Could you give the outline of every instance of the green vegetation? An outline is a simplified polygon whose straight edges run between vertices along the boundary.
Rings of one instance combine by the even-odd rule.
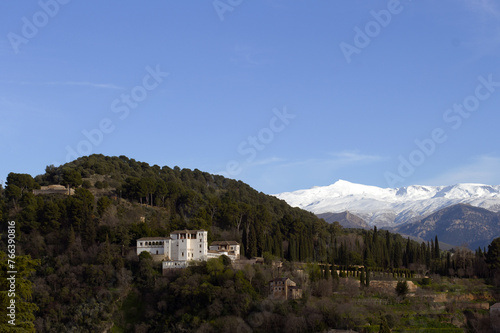
[[[418,243],[387,231],[343,229],[338,223],[329,224],[308,212],[288,206],[285,202],[254,190],[244,183],[195,170],[154,166],[125,157],[111,157],[92,155],[58,167],[48,166],[45,173],[34,178],[25,174],[9,173],[5,189],[0,188],[1,249],[6,249],[6,221],[16,221],[17,255],[34,263],[23,278],[27,281],[25,297],[27,316],[34,315],[33,327],[40,332],[94,332],[109,329],[113,332],[217,331],[298,332],[340,328],[371,332],[390,329],[397,331],[424,328],[453,329],[481,323],[479,309],[463,307],[460,295],[472,295],[474,302],[494,302],[492,287],[486,284],[500,285],[499,241],[494,241],[488,249],[441,251],[437,237],[426,243]],[[242,252],[248,257],[264,257],[264,264],[235,270],[227,259],[213,260],[162,277],[159,263],[146,254],[136,255],[134,248],[137,238],[168,235],[171,231],[184,228],[209,230],[209,240],[236,240],[242,244]],[[268,299],[268,281],[275,276],[290,276],[305,292],[301,300],[273,301]],[[399,298],[394,287],[377,289],[377,281],[414,281],[419,287],[419,294]],[[63,184],[75,189],[74,195],[55,194],[33,195],[33,189],[52,184]],[[434,297],[445,292],[458,299],[451,308],[437,311]],[[273,266],[274,260],[283,260],[283,268]]]

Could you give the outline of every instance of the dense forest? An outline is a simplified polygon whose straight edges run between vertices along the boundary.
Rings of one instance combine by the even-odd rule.
[[[442,251],[437,238],[420,243],[384,230],[343,229],[338,223],[329,224],[310,213],[290,206],[277,198],[256,191],[242,182],[195,170],[154,166],[121,156],[90,155],[58,167],[48,166],[44,174],[33,177],[26,174],[10,173],[0,195],[2,274],[7,273],[6,260],[10,220],[15,222],[16,256],[18,263],[17,326],[41,332],[94,332],[109,329],[116,332],[214,331],[279,331],[291,324],[287,331],[320,331],[329,328],[353,328],[371,322],[372,327],[397,324],[397,320],[373,312],[362,315],[361,307],[356,308],[356,315],[347,312],[331,299],[333,293],[352,292],[352,286],[341,278],[350,275],[368,286],[370,277],[384,272],[395,278],[423,278],[431,276],[453,278],[479,278],[496,285],[500,279],[500,239],[496,239],[489,247],[472,252],[464,248]],[[226,259],[212,260],[163,277],[159,265],[146,255],[136,256],[134,247],[138,238],[150,236],[164,236],[177,229],[206,229],[210,240],[235,240],[241,243],[244,257],[265,257],[265,265],[235,270]],[[267,303],[267,281],[279,275],[294,277],[307,291],[304,300],[278,304]],[[32,190],[58,183],[74,190],[74,195],[56,194],[35,195]],[[321,306],[310,304],[313,297],[331,297]],[[2,286],[2,304],[8,304],[7,286]],[[271,263],[277,259],[285,263],[277,272]],[[2,306],[1,315],[6,318],[6,306]],[[297,276],[298,267],[305,273]],[[0,329],[9,325],[2,321]]]

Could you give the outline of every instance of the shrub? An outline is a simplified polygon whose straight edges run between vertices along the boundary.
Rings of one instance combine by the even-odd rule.
[[[398,281],[397,285],[396,286],[396,291],[399,296],[403,296],[407,294],[409,289],[409,287],[407,282],[406,280],[404,281]]]

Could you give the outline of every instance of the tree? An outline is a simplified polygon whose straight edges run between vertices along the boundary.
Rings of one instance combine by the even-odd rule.
[[[12,332],[14,327],[20,331],[31,332],[35,332],[34,322],[35,318],[34,312],[39,310],[36,304],[31,303],[32,295],[32,282],[28,279],[34,271],[36,267],[40,265],[40,260],[35,260],[29,256],[16,256],[14,267],[17,272],[14,281],[8,279],[13,277],[7,273],[13,269],[8,266],[10,262],[5,252],[0,251],[0,279],[8,282],[0,284],[4,287],[0,287],[0,316],[3,318],[0,322],[0,332]],[[15,306],[15,317],[8,316],[12,313],[8,308],[12,304]],[[11,292],[10,286],[11,282],[15,284],[15,292]],[[15,326],[12,326],[8,321],[14,319]]]
[[[7,186],[15,185],[20,188],[22,193],[31,191],[34,189],[39,187],[31,175],[27,174],[12,173],[12,172],[8,174],[6,182]]]
[[[248,258],[252,258],[257,256],[257,235],[253,224],[249,226],[251,227],[250,228],[248,236],[248,245],[246,254]]]
[[[43,228],[47,231],[52,230],[59,228],[60,224],[59,220],[61,216],[61,213],[58,205],[51,201],[49,201],[44,204],[43,209],[40,215],[41,215],[41,220]]]
[[[360,277],[360,284],[361,286],[365,286],[366,281],[365,277],[365,273],[362,269]]]
[[[74,169],[70,168],[64,168],[63,171],[62,181],[61,184],[67,186],[69,186],[69,188],[74,187],[76,187],[82,184],[82,178],[80,173]]]
[[[158,274],[154,268],[154,263],[152,257],[149,252],[144,251],[139,254],[139,267],[138,271],[136,275],[136,283],[140,289],[149,290],[154,286],[155,279]]]
[[[324,276],[325,280],[330,280],[331,278],[330,264],[329,266],[328,262],[325,266],[325,272]]]
[[[109,206],[111,206],[112,202],[110,198],[106,196],[104,196],[100,198],[99,199],[97,202],[97,211],[99,215],[100,216],[102,217],[104,213]]]
[[[155,194],[157,198],[159,197],[161,198],[162,206],[166,205],[165,204],[165,199],[168,194],[169,194],[167,185],[166,184],[164,181],[161,181],[157,183],[156,187]]]
[[[487,253],[486,257],[486,261],[490,270],[496,270],[500,269],[500,237],[495,239],[489,244]]]
[[[379,331],[379,333],[390,333],[391,331],[391,330],[388,324],[385,316],[383,316],[382,319]]]
[[[396,289],[396,294],[397,292],[398,296],[404,296],[408,293],[409,289],[409,288],[408,284],[406,280],[402,281],[398,281],[398,282],[395,289]]]
[[[22,195],[22,191],[20,187],[16,185],[8,185],[5,190],[5,196],[6,196],[8,200],[12,201],[13,205],[14,205],[14,209],[17,209],[17,202],[21,199]]]
[[[437,235],[435,236],[434,247],[435,255],[434,255],[436,259],[439,259],[440,257],[440,249]]]

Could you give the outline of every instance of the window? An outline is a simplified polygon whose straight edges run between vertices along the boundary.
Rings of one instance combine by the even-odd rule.
[[[140,242],[139,245],[142,246],[142,242]]]
[[[184,256],[184,252],[182,252],[182,256]]]
[[[201,248],[202,246],[200,243],[199,247]]]

